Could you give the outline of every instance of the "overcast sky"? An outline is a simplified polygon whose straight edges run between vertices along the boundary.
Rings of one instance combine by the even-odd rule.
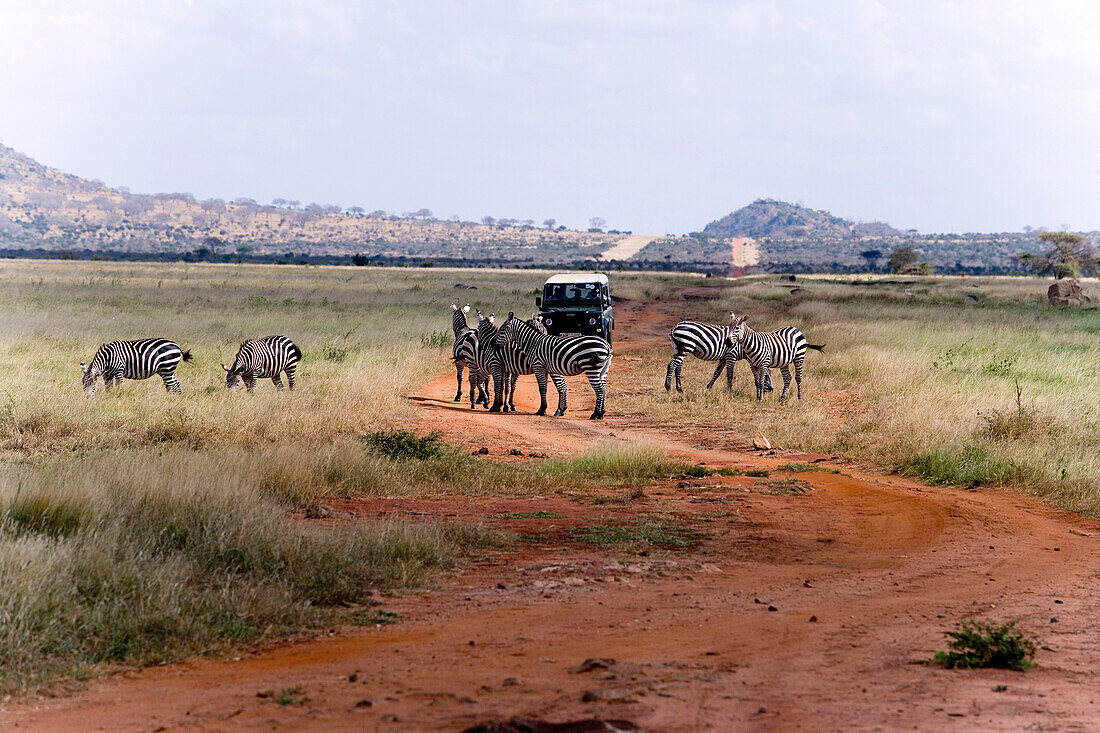
[[[482,2],[232,2],[165,0],[74,2],[0,0],[0,141],[52,166],[138,192],[189,191],[200,197],[284,198],[402,212],[428,207],[438,216],[553,218],[574,227],[601,215],[610,227],[656,234],[688,232],[761,196],[789,200],[859,220],[880,220],[923,231],[1001,231],[1039,225],[1100,230],[1100,3],[990,0],[967,2],[640,2]]]

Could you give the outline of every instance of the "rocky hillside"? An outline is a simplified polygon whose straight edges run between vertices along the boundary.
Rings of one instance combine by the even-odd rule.
[[[838,238],[873,236],[899,236],[901,232],[882,222],[855,223],[833,215],[829,212],[771,199],[758,199],[751,204],[710,223],[703,229],[703,233],[713,237],[727,237],[780,238],[793,239],[809,237]]]
[[[530,264],[563,264],[593,260],[624,235],[541,228],[507,221],[490,225],[468,222],[442,222],[429,217],[407,218],[313,204],[303,207],[293,202],[265,206],[245,197],[228,202],[219,199],[199,200],[187,193],[134,194],[52,169],[6,146],[0,145],[0,249],[76,253],[120,253],[161,257],[201,254],[205,256],[294,257],[349,259],[354,255],[379,259],[434,259],[442,262]]]

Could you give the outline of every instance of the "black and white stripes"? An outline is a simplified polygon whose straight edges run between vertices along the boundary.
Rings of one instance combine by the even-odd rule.
[[[155,374],[161,377],[168,392],[178,394],[182,392],[180,385],[174,374],[176,368],[180,361],[191,361],[190,351],[184,351],[175,343],[163,338],[151,338],[138,340],[115,341],[102,345],[88,364],[80,363],[83,374],[83,388],[86,395],[95,395],[99,376],[103,378],[106,391],[121,384],[123,379],[139,380],[149,378]]]
[[[477,394],[480,383],[478,364],[479,354],[479,342],[476,331],[467,325],[465,314],[470,310],[469,303],[460,310],[456,304],[452,303],[450,307],[452,311],[452,327],[454,334],[454,341],[452,349],[452,359],[456,369],[457,377],[457,391],[454,401],[459,402],[462,398],[462,380],[464,367],[469,370],[469,382],[471,409],[475,408],[478,401]]]
[[[754,376],[757,401],[762,400],[763,392],[770,390],[770,369],[779,367],[784,379],[784,386],[779,400],[786,400],[789,396],[791,378],[790,365],[794,366],[797,397],[801,400],[801,383],[804,360],[808,348],[822,351],[826,346],[809,344],[800,330],[793,327],[783,327],[767,333],[757,332],[748,326],[745,317],[738,318],[731,312],[731,325],[733,332],[727,339],[727,344],[732,348],[739,344],[744,357],[749,364]]]
[[[704,361],[717,361],[718,365],[707,387],[711,388],[725,367],[727,374],[727,387],[732,388],[733,370],[734,364],[741,356],[736,340],[731,349],[726,341],[732,332],[732,327],[714,325],[688,320],[684,320],[677,324],[669,334],[674,350],[674,354],[667,367],[665,384],[666,391],[671,389],[672,379],[675,374],[676,392],[682,392],[681,373],[683,362],[687,355],[692,355]]]
[[[254,392],[257,378],[270,378],[278,391],[282,391],[283,387],[280,375],[285,372],[290,391],[294,389],[296,368],[302,354],[299,348],[286,336],[273,335],[258,339],[251,339],[243,342],[231,367],[224,364],[220,365],[226,373],[226,384],[229,389],[237,388],[243,380],[248,392]]]
[[[544,415],[547,407],[546,394],[548,377],[552,378],[559,393],[558,407],[555,416],[563,415],[567,406],[567,388],[563,376],[586,375],[596,395],[596,405],[590,419],[602,419],[605,413],[606,391],[606,380],[613,354],[610,345],[600,337],[590,336],[560,337],[540,332],[533,324],[515,318],[510,312],[508,317],[497,333],[496,344],[499,349],[513,344],[522,350],[532,367],[539,387],[541,404],[537,414]]]

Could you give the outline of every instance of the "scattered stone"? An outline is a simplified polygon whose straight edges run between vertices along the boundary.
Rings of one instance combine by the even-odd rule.
[[[816,623],[819,619],[815,616],[817,615],[812,615],[809,620],[810,623]]]
[[[775,612],[779,610],[773,605],[769,605],[766,609],[770,612]]]
[[[512,677],[508,677],[503,680],[502,685],[504,687],[516,686],[520,685],[520,681],[516,678]]]
[[[689,486],[693,485],[688,481],[681,481],[677,483],[676,488],[681,488],[679,489],[691,487]]]
[[[1056,617],[1051,617],[1050,619],[1050,623],[1058,623],[1058,618]]]
[[[759,714],[764,714],[767,712],[767,708],[764,706],[759,706],[757,712]]]
[[[456,289],[465,290],[469,290],[478,289],[476,285],[470,285],[462,283],[455,283],[453,287]]]
[[[584,660],[581,664],[568,669],[569,673],[575,674],[587,672],[597,669],[608,669],[616,664],[615,660],[611,658],[589,658]]]
[[[528,457],[539,458],[547,458],[548,456],[547,454],[541,451],[532,451],[528,453]]]
[[[359,675],[358,670],[348,676],[348,682],[353,683],[358,681]]]
[[[355,707],[360,708],[364,708],[373,707],[376,698],[371,697],[367,697],[359,700],[355,703]]]
[[[498,589],[506,589],[507,586],[503,583],[498,582],[496,585],[497,590]]]
[[[809,581],[805,580],[803,583],[803,587],[809,588],[813,587]]]
[[[485,455],[489,454],[489,449],[486,447],[482,447],[477,449],[474,453],[474,455]]]
[[[274,694],[272,690],[261,690],[256,693],[256,697],[263,698],[270,698]]]
[[[582,696],[582,702],[616,702],[620,703],[633,702],[637,699],[626,688],[606,688],[608,689],[591,690],[585,691]]]
[[[753,447],[759,450],[770,450],[772,446],[766,436],[762,433],[758,432],[753,440]]]
[[[1062,604],[1063,602],[1063,601],[1059,599],[1055,599],[1054,602],[1056,604]]]
[[[797,287],[790,289],[790,293],[795,295],[808,292],[810,291],[806,289],[801,287]]]
[[[523,456],[524,452],[521,450],[517,448],[514,448],[510,449],[509,454],[515,456]]]

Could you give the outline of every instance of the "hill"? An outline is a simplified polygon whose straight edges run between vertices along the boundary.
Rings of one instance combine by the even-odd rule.
[[[812,209],[798,205],[772,199],[758,199],[750,204],[720,219],[710,222],[702,232],[712,237],[799,238],[810,236],[839,238],[869,236],[899,236],[901,232],[882,222],[855,223],[836,216],[827,211]]]
[[[4,145],[0,145],[0,250],[19,251],[122,254],[150,258],[174,258],[182,256],[247,256],[251,259],[304,257],[346,261],[355,255],[380,261],[433,259],[454,263],[563,264],[592,261],[626,235],[615,233],[582,232],[565,229],[536,228],[532,223],[504,219],[492,224],[435,220],[429,212],[419,212],[417,217],[401,217],[336,207],[276,200],[279,205],[263,205],[249,198],[200,200],[188,193],[135,194],[50,168]]]

